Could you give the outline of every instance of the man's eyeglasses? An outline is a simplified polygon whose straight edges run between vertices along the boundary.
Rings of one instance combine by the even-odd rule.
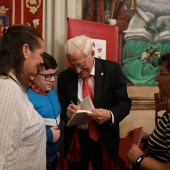
[[[87,64],[87,61],[88,57],[87,57],[84,59],[82,60],[86,60],[79,63],[71,65],[70,63],[70,68],[75,69],[77,67],[81,69],[85,68]]]
[[[75,69],[77,67],[82,69],[86,66],[86,62],[82,62],[84,63],[79,63],[74,65],[70,65],[70,68]]]
[[[159,75],[162,76],[170,75],[170,72],[164,72],[160,70],[159,71]]]
[[[53,74],[46,74],[36,73],[38,74],[45,77],[46,82],[47,81],[51,80],[52,76],[55,80],[57,78],[60,72],[57,72]]]

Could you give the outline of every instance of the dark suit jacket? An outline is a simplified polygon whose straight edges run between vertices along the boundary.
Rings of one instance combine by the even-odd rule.
[[[106,122],[101,125],[98,125],[100,132],[101,138],[105,146],[107,151],[114,162],[117,158],[119,147],[119,122],[123,119],[129,114],[131,106],[131,99],[128,98],[127,92],[127,88],[125,80],[118,63],[100,59],[95,58],[95,67],[94,90],[94,108],[101,108],[111,110],[114,115],[114,124],[112,124],[110,120]],[[67,123],[66,114],[66,110],[71,101],[77,104],[78,81],[78,75],[71,69],[67,69],[61,73],[58,78],[58,93],[62,111],[61,114],[61,119]],[[75,126],[71,127],[65,127],[64,132],[64,145],[65,155],[66,155],[70,146],[71,141]]]

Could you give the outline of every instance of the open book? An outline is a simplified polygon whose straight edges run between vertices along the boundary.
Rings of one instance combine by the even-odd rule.
[[[85,99],[84,98],[80,104],[82,110],[77,110],[77,111],[69,121],[67,124],[67,126],[73,126],[77,125],[84,124],[88,123],[89,118],[88,118],[87,114],[93,113],[90,111],[94,109],[94,106],[89,96],[88,95]]]
[[[143,132],[143,127],[138,127],[140,128],[137,128],[134,130],[131,143],[134,144],[138,145],[139,147],[140,144]]]
[[[159,16],[158,18],[155,18],[154,14],[153,14],[150,12],[146,12],[139,7],[137,7],[136,11],[133,16],[133,17],[129,23],[128,29],[123,32],[126,33],[124,38],[125,38],[126,42],[128,40],[132,40],[136,39],[148,41],[153,43],[162,42],[169,42],[170,40],[170,24],[169,19],[170,21],[170,15]],[[149,31],[147,30],[148,28],[149,30]]]

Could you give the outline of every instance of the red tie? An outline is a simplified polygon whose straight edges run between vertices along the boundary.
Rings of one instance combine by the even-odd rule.
[[[83,81],[83,96],[84,98],[88,96],[89,94],[89,98],[90,96],[92,102],[94,103],[94,99],[93,94],[92,92],[89,84],[88,81],[90,77],[89,75],[88,77],[84,78]],[[92,120],[90,120],[88,124],[89,130],[89,137],[95,141],[97,141],[99,137],[99,133],[98,133],[96,125],[94,121]]]
[[[94,103],[94,98],[89,84],[88,81],[90,77],[89,75],[88,77],[84,78],[83,81],[83,96],[84,98],[88,96],[88,94],[91,99],[92,103]]]

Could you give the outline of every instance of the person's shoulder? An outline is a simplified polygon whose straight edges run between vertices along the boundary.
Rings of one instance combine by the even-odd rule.
[[[52,98],[57,100],[58,102],[58,96],[57,92],[53,89],[51,89],[48,94],[49,97],[53,97]]]
[[[59,76],[64,75],[68,75],[69,74],[70,75],[75,74],[74,70],[70,68],[68,68],[64,70],[59,74]]]
[[[109,67],[112,66],[110,67],[115,67],[119,66],[119,63],[114,61],[108,60],[103,59],[95,58],[96,63],[100,63],[105,66]]]
[[[69,80],[75,77],[79,77],[78,76],[74,70],[70,68],[67,68],[67,69],[61,72],[58,77],[58,81],[65,80]]]
[[[48,94],[51,95],[53,95],[58,96],[57,92],[53,89],[51,89]]]
[[[166,119],[169,119],[170,122],[170,109],[169,109],[162,115],[168,118]]]
[[[33,102],[34,101],[35,102],[39,102],[41,97],[42,97],[42,95],[35,92],[30,88],[29,88],[26,93],[30,101]]]
[[[28,96],[37,94],[30,88],[29,88],[26,93],[27,93]]]
[[[19,94],[20,94],[21,91],[23,93],[19,84],[18,84],[13,80],[10,78],[4,78],[0,79],[0,89],[4,90],[2,89],[8,89],[9,95],[10,93],[10,92],[14,91]]]

